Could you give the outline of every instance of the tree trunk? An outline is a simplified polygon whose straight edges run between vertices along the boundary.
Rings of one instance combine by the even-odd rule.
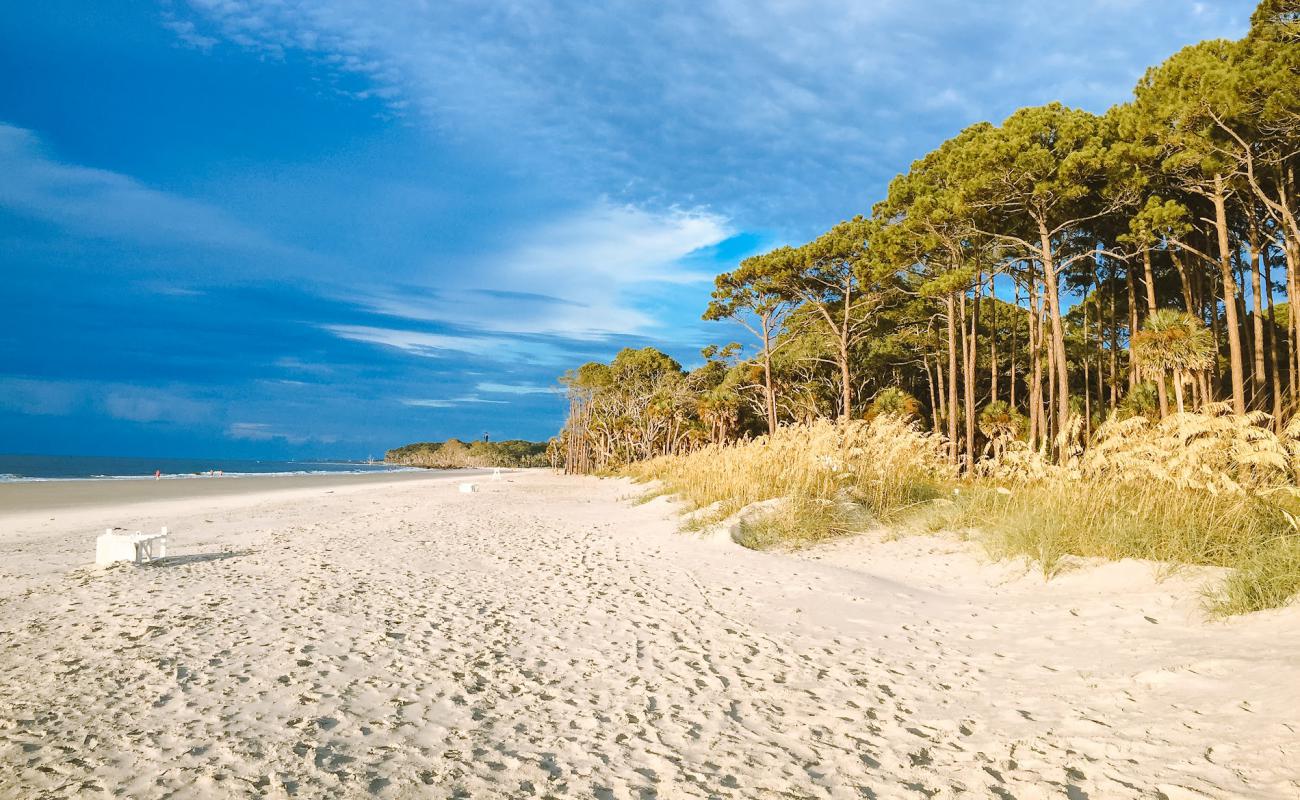
[[[1294,400],[1300,387],[1300,323],[1300,305],[1297,290],[1296,268],[1300,265],[1300,255],[1294,246],[1289,245],[1285,248],[1286,262],[1285,270],[1288,304],[1287,330],[1288,334],[1287,359],[1288,383],[1290,397]]]
[[[1218,390],[1221,384],[1220,377],[1220,356],[1222,345],[1222,327],[1218,313],[1218,298],[1216,294],[1215,282],[1206,275],[1202,288],[1202,295],[1207,306],[1214,347],[1213,372],[1202,371],[1201,378],[1207,402],[1213,402],[1218,396]]]
[[[1041,297],[1037,290],[1038,284],[1032,262],[1030,262],[1029,301],[1030,305],[1029,324],[1029,343],[1030,363],[1027,370],[1031,383],[1028,388],[1030,408],[1031,449],[1039,444],[1045,444],[1047,440],[1046,423],[1043,406],[1042,377],[1042,332]]]
[[[1269,383],[1271,390],[1271,411],[1275,431],[1280,431],[1282,424],[1282,396],[1281,373],[1279,357],[1279,343],[1277,339],[1277,325],[1274,304],[1274,287],[1271,268],[1266,259],[1266,253],[1261,252],[1259,266],[1262,276],[1267,308],[1268,325],[1266,329],[1266,347],[1268,354]]]
[[[1196,305],[1194,303],[1193,295],[1186,267],[1181,257],[1171,248],[1168,252],[1173,263],[1178,273],[1183,297],[1185,311],[1190,314],[1195,314]]]
[[[1116,268],[1112,261],[1109,285],[1110,285],[1110,367],[1109,371],[1110,387],[1109,407],[1112,412],[1116,411],[1119,401],[1118,346],[1118,329],[1117,296],[1118,292]]]
[[[948,417],[947,422],[950,460],[956,464],[958,459],[957,418],[958,398],[957,380],[958,366],[957,349],[956,310],[955,294],[950,293],[946,299],[948,330]]]
[[[1056,372],[1056,352],[1054,347],[1048,347],[1047,352],[1047,390],[1048,394],[1047,405],[1049,412],[1046,416],[1047,426],[1045,441],[1049,448],[1054,449],[1056,435],[1059,434],[1063,420],[1056,414],[1051,412],[1056,409],[1057,389],[1057,383],[1054,379]]]
[[[1150,249],[1143,249],[1143,258],[1144,278],[1148,316],[1157,310],[1157,305]],[[1168,416],[1169,410],[1167,390],[1163,376],[1157,380],[1157,391],[1161,417],[1162,419]]]
[[[1091,279],[1085,282],[1082,304],[1083,323],[1082,328],[1083,349],[1082,362],[1083,376],[1084,426],[1087,437],[1091,437],[1092,412],[1091,407],[1092,402],[1089,359],[1090,343],[1088,302],[1091,286]],[[1100,382],[1100,374],[1097,378]]]
[[[975,443],[978,369],[978,327],[983,275],[977,272],[974,288],[970,321],[970,329],[968,349],[968,360],[965,372],[966,379],[965,388],[966,397],[965,402],[965,423],[967,462],[968,468],[973,468],[975,457]]]
[[[765,347],[763,356],[764,366],[764,375],[769,436],[774,436],[777,428],[776,405],[776,400],[771,368],[771,356],[770,347]]]
[[[1237,287],[1232,271],[1228,224],[1226,212],[1226,193],[1223,177],[1216,174],[1213,201],[1220,260],[1220,268],[1223,286],[1226,334],[1228,339],[1233,409],[1236,414],[1244,414],[1246,409],[1245,400],[1244,369],[1240,326],[1237,310]]]
[[[973,437],[971,431],[972,426],[973,384],[974,375],[972,366],[971,351],[972,346],[970,332],[968,325],[967,300],[964,290],[959,296],[959,313],[962,360],[962,392],[963,448],[966,470],[973,464]]]
[[[852,396],[851,371],[847,339],[842,339],[840,345],[840,353],[839,362],[842,391],[841,396],[842,406],[840,419],[849,419],[852,415]]]
[[[1056,419],[1053,427],[1058,433],[1065,424],[1070,414],[1070,401],[1068,366],[1064,338],[1064,331],[1059,296],[1058,276],[1056,272],[1049,233],[1044,222],[1039,219],[1038,224],[1042,251],[1047,304],[1051,325],[1052,344],[1051,349],[1055,359],[1056,405]]]
[[[1009,404],[1012,410],[1016,410],[1016,376],[1016,343],[1017,323],[1019,315],[1019,283],[1013,280],[1013,305],[1015,310],[1012,315],[1010,330],[1009,371]]]
[[[1131,265],[1126,268],[1126,279],[1128,292],[1129,318],[1128,352],[1129,360],[1129,386],[1131,390],[1138,384],[1138,363],[1134,355],[1133,344],[1134,337],[1139,329],[1138,312],[1138,300],[1135,275]]]
[[[932,421],[932,430],[937,431],[940,429],[940,412],[936,390],[936,381],[930,367],[928,356],[923,355],[923,363],[927,380],[930,402]]]
[[[851,319],[853,290],[851,279],[841,286],[843,297],[843,311],[841,323],[838,331],[839,339],[839,362],[841,385],[841,419],[849,419],[852,415],[852,407],[853,397],[849,348],[851,335]]]
[[[1251,274],[1253,349],[1254,362],[1252,373],[1253,390],[1257,397],[1265,398],[1268,390],[1267,381],[1267,369],[1265,361],[1265,334],[1262,291],[1263,254],[1260,250],[1258,240],[1258,227],[1252,224],[1250,235],[1249,262],[1247,266]]]
[[[997,343],[998,336],[997,319],[997,309],[995,289],[995,285],[992,277],[990,277],[990,313],[992,317],[990,327],[990,403],[996,403],[998,398],[998,387],[999,381]]]

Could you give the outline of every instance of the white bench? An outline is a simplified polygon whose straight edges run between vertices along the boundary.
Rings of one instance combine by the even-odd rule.
[[[459,491],[462,493],[473,493],[478,491],[476,484],[472,483],[460,483],[459,486]]]
[[[168,529],[164,526],[158,534],[132,533],[116,533],[110,529],[96,539],[96,565],[101,567],[120,562],[129,562],[138,565],[165,558]]]

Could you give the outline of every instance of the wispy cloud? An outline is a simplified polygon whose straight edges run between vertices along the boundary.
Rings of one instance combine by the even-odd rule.
[[[500,347],[500,343],[495,343],[488,338],[459,336],[417,331],[354,325],[330,325],[321,326],[326,330],[341,338],[399,349],[415,355],[434,357],[456,354],[482,355]]]
[[[1255,0],[1189,4],[1186,0],[1094,0],[1087,2],[1016,0],[991,5],[952,0],[904,3],[897,0],[672,0],[648,4],[412,2],[408,0],[190,0],[191,20],[210,35],[274,55],[306,52],[327,69],[361,78],[388,111],[423,117],[441,129],[456,129],[557,180],[619,190],[631,197],[681,197],[725,209],[783,209],[786,215],[820,214],[819,225],[870,205],[872,186],[961,126],[978,118],[1000,118],[1016,106],[1058,99],[1098,110],[1125,97],[1145,67],[1194,40],[1242,33]]]
[[[103,408],[110,417],[135,422],[195,423],[210,417],[214,406],[209,402],[194,399],[174,392],[161,389],[137,387],[123,387],[107,392],[102,399]]]
[[[430,358],[462,358],[470,355],[481,361],[501,363],[525,362],[536,364],[557,364],[565,362],[566,356],[554,346],[545,342],[524,338],[448,334],[416,330],[357,325],[326,324],[319,327],[340,338],[396,349],[415,356]]]
[[[45,380],[17,377],[0,377],[0,409],[31,415],[52,416],[62,416],[71,413],[82,405],[85,394],[78,385],[70,382]]]
[[[493,394],[504,394],[517,395],[557,393],[563,390],[557,385],[521,384],[509,384],[486,382],[481,382],[476,385],[477,391]]]
[[[310,442],[318,442],[324,444],[329,444],[338,441],[337,437],[329,436],[305,435],[284,430],[268,423],[254,422],[233,422],[226,428],[226,435],[229,439],[257,442],[269,442],[279,440],[291,445],[301,445]]]
[[[28,415],[61,416],[86,412],[122,421],[144,423],[190,424],[202,422],[212,417],[215,410],[213,403],[192,393],[187,387],[134,385],[126,383],[0,376],[0,408]]]
[[[51,155],[33,131],[0,122],[0,206],[13,212],[47,221],[81,234],[151,243],[196,245],[221,248],[286,253],[292,251],[213,206],[149,187],[128,176],[115,172],[61,161]]]
[[[421,294],[408,288],[372,294],[362,302],[373,312],[410,319],[444,322],[502,334],[545,334],[580,339],[651,332],[660,321],[638,307],[645,294],[669,286],[708,286],[713,273],[689,265],[690,254],[718,244],[733,234],[726,220],[708,211],[672,209],[659,212],[603,201],[581,212],[513,234],[500,248],[453,272],[441,264],[429,264],[428,290]],[[404,337],[405,348],[474,350],[481,342],[451,342],[438,337]]]
[[[424,408],[451,408],[468,404],[507,404],[509,401],[482,398],[475,395],[467,395],[448,399],[405,399],[401,401],[403,405]]]

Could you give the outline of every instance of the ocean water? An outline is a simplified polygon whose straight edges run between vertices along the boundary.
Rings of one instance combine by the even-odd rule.
[[[262,460],[119,457],[91,456],[0,455],[0,482],[9,481],[85,479],[130,479],[153,478],[157,469],[168,479],[202,476],[218,470],[227,476],[333,473],[355,473],[404,470],[409,468],[380,464],[344,461],[284,461]]]

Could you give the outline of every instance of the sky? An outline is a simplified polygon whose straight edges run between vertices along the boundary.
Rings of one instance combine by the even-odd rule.
[[[0,453],[280,458],[363,457],[412,441],[478,437],[546,439],[559,429],[566,406],[557,376],[589,359],[609,360],[620,348],[656,345],[691,367],[703,345],[740,334],[700,318],[716,276],[750,254],[812,238],[838,221],[869,210],[894,175],[969,123],[1001,120],[1018,107],[1056,101],[1098,112],[1126,99],[1144,69],[1197,40],[1244,35],[1254,2],[1166,0],[665,0],[654,3],[461,0],[47,0],[7,4],[0,17],[0,338]]]

